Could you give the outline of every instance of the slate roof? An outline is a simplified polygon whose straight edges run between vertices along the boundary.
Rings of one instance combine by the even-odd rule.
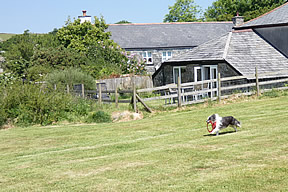
[[[258,72],[261,73],[274,72],[278,72],[282,70],[286,70],[288,67],[288,59],[263,39],[251,30],[240,32],[235,31],[232,35],[229,45],[226,61],[230,64],[236,69],[243,75],[250,75],[255,73],[255,67],[258,66]]]
[[[181,23],[173,23],[131,24],[110,24],[107,30],[111,32],[112,36],[110,37],[123,48],[127,49],[160,48],[190,47],[194,47],[199,45],[205,42],[210,40],[221,36],[232,30],[233,24],[232,22],[185,22]]]
[[[255,73],[255,68],[257,65],[259,73],[273,72],[277,72],[280,70],[286,70],[288,67],[288,59],[255,33],[251,28],[250,30],[234,31],[218,39],[207,42],[194,49],[189,52],[169,60],[164,63],[176,62],[199,61],[199,60],[203,61],[216,60],[223,61],[225,60],[238,71],[243,75],[251,75]]]
[[[236,29],[239,28],[244,28],[251,27],[271,25],[288,23],[288,2],[280,6],[269,12],[260,16],[245,23],[239,26],[235,27]]]
[[[227,39],[229,35],[229,33],[227,33],[227,34],[219,38],[214,39],[202,44],[188,52],[187,53],[178,55],[173,57],[167,61],[165,62],[174,62],[193,61],[202,61],[219,60],[223,60],[223,57]]]

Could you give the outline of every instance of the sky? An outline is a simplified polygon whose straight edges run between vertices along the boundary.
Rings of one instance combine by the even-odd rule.
[[[93,17],[96,16],[98,17],[103,16],[107,24],[112,24],[124,20],[134,23],[159,23],[163,22],[164,16],[169,13],[168,6],[173,6],[176,0],[147,0],[143,1],[129,0],[5,0],[1,0],[0,7],[0,33],[11,33],[22,34],[26,29],[33,33],[47,33],[51,31],[55,28],[62,28],[69,17],[73,20],[82,14],[82,10],[86,10],[88,15]],[[194,0],[195,4],[199,5],[204,12],[215,0]]]

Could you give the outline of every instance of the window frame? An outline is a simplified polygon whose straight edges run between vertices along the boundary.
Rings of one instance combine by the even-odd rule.
[[[172,59],[173,53],[172,51],[171,51],[162,51],[162,62],[163,62],[170,59],[171,57]],[[169,55],[168,52],[169,53],[171,53],[170,57]],[[165,52],[165,57],[164,55]]]
[[[143,51],[141,52],[140,53],[140,54],[145,61],[146,64],[153,64],[153,58],[152,54],[153,56],[152,51]],[[148,55],[151,54],[151,56]],[[145,53],[145,57],[144,55]]]
[[[177,78],[179,75],[180,79],[180,85],[182,82],[182,75],[181,71],[183,71],[180,69],[186,69],[186,66],[173,66],[173,83],[176,84],[178,83],[178,79],[176,79],[175,73],[175,69],[178,69],[178,75]]]

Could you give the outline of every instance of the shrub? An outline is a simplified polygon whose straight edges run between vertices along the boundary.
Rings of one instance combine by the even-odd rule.
[[[93,77],[86,73],[81,71],[80,69],[74,68],[69,68],[62,71],[61,69],[60,71],[58,70],[53,72],[47,76],[46,80],[49,85],[52,86],[52,85],[62,83],[60,84],[67,85],[67,84],[71,87],[71,89],[74,84],[84,84],[85,88],[88,89],[95,89],[95,81]]]
[[[10,123],[22,126],[26,126],[36,124],[46,125],[65,120],[73,122],[85,121],[89,123],[96,122],[96,123],[111,122],[111,118],[110,114],[103,111],[101,107],[96,104],[93,101],[84,99],[79,97],[75,97],[65,92],[64,88],[57,84],[57,90],[50,86],[28,83],[24,83],[21,81],[15,81],[8,84],[0,84],[0,127],[8,123]],[[92,112],[90,111],[97,111],[98,112]]]
[[[88,115],[88,117],[86,121],[88,123],[102,123],[109,122],[113,121],[111,119],[111,115],[103,111],[98,111],[96,112],[92,112],[92,113]]]
[[[46,87],[43,85],[37,85],[29,83],[23,83],[18,81],[8,85],[1,87],[0,94],[0,103],[1,107],[0,114],[1,114],[0,125],[5,124],[9,120],[15,124],[22,125],[38,124],[45,125],[53,123],[66,118],[67,113],[73,113],[76,108],[77,110],[77,102],[75,102],[72,96],[67,94],[62,90],[59,89],[55,90],[50,87]],[[78,110],[74,113],[78,114]]]
[[[283,92],[279,90],[273,89],[270,91],[265,92],[261,95],[264,97],[270,97],[271,98],[283,96],[282,95]]]
[[[15,123],[20,125],[39,124],[45,125],[53,123],[58,121],[65,116],[65,112],[69,110],[69,105],[71,105],[71,96],[67,95],[61,91],[57,91],[48,87],[44,87],[43,85],[37,85],[29,83],[24,84],[18,81],[12,84],[1,87],[0,95],[1,99],[0,102],[4,115],[5,119],[2,119],[0,123],[2,125],[10,119]]]

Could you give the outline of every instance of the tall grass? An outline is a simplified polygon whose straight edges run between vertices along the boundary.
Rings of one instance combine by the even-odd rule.
[[[101,111],[94,102],[70,95],[65,92],[64,88],[59,85],[55,91],[53,87],[44,85],[38,85],[31,83],[25,83],[15,81],[1,86],[0,91],[0,126],[4,125],[8,123],[20,126],[25,126],[37,124],[47,125],[61,121],[84,122],[88,118],[89,122],[100,121],[92,115],[93,119],[88,115],[93,112],[97,112]],[[106,112],[102,111],[106,116],[110,116]],[[106,120],[104,118],[102,122]]]

